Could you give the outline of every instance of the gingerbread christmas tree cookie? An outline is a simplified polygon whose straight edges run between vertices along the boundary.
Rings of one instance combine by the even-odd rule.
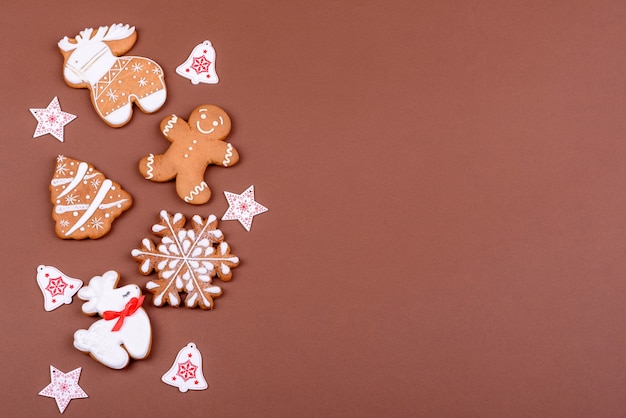
[[[61,238],[78,240],[87,238],[96,239],[105,235],[110,231],[112,222],[132,205],[132,196],[117,183],[109,179],[89,163],[58,155],[54,174],[49,187],[51,191],[51,201],[53,205],[52,217],[55,222],[55,233]]]

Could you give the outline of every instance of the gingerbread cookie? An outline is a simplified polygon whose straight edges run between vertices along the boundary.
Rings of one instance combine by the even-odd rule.
[[[103,318],[91,325],[88,330],[80,329],[74,333],[74,347],[81,351],[88,353],[96,360],[113,369],[122,369],[129,363],[129,358],[143,359],[148,356],[151,346],[151,326],[149,318],[141,306],[144,298],[139,287],[135,285],[127,285],[116,289],[120,277],[117,272],[111,270],[100,276],[96,276],[91,279],[88,286],[81,289],[78,293],[79,298],[87,301],[82,306],[82,310],[85,314],[92,315],[97,314]]]
[[[168,304],[172,306],[179,306],[181,302],[180,293],[186,293],[184,305],[189,308],[199,307],[203,309],[212,309],[214,304],[213,300],[222,294],[221,287],[212,284],[212,278],[216,276],[223,281],[229,281],[232,277],[232,268],[239,265],[239,258],[232,254],[221,230],[217,229],[218,218],[211,214],[206,220],[198,215],[192,216],[192,229],[185,229],[186,217],[179,213],[172,215],[164,210],[160,212],[160,222],[153,225],[152,232],[162,239],[157,246],[150,238],[143,238],[141,249],[133,249],[131,254],[136,261],[140,262],[140,274],[149,275],[155,269],[158,273],[158,279],[151,280],[146,285],[147,290],[154,294],[153,303],[156,307]]]
[[[52,217],[55,222],[55,233],[62,239],[82,239],[89,238],[96,239],[102,237],[110,231],[112,222],[125,211],[131,207],[133,201],[131,195],[122,189],[119,184],[106,178],[104,174],[94,168],[91,164],[59,155],[57,161],[54,175],[49,187],[51,191],[51,201],[54,206],[52,213]]]
[[[188,122],[175,115],[165,118],[161,123],[160,127],[163,134],[171,143],[168,150],[163,154],[156,155],[150,154],[141,159],[138,169],[145,178],[157,182],[164,182],[176,179],[176,189],[178,196],[186,202],[192,204],[204,204],[210,199],[211,191],[204,179],[205,171],[210,164],[229,167],[237,163],[239,159],[238,151],[230,144],[224,141],[231,129],[231,122],[227,113],[216,105],[202,105],[192,111]]]
[[[157,63],[147,58],[134,56],[122,56],[134,46],[137,38],[135,28],[128,25],[114,24],[109,27],[103,26],[97,29],[87,28],[71,39],[66,36],[57,43],[64,58],[64,78],[67,84],[74,88],[88,88],[91,92],[92,103],[99,116],[111,127],[120,127],[129,122],[132,116],[132,105],[133,101],[144,113],[152,113],[157,111],[164,105],[167,95],[163,71]]]

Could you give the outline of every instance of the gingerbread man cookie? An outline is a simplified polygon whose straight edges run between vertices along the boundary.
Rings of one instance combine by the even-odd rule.
[[[191,112],[188,122],[175,115],[166,118],[161,122],[160,127],[163,134],[171,143],[168,150],[163,154],[156,155],[150,154],[142,158],[139,164],[139,170],[145,178],[157,182],[165,182],[176,178],[176,190],[179,197],[188,203],[200,205],[206,203],[210,199],[211,191],[204,179],[205,171],[210,164],[229,167],[237,163],[239,159],[238,151],[230,144],[224,141],[231,129],[231,122],[227,113],[218,106],[206,104],[198,107]]]

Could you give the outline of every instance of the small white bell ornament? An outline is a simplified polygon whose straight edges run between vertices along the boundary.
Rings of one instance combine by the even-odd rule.
[[[215,66],[216,54],[211,42],[207,40],[197,45],[193,50],[185,62],[176,68],[176,72],[183,77],[190,79],[193,84],[205,83],[208,84],[217,84],[219,80]]]
[[[186,392],[189,390],[203,390],[209,387],[204,377],[202,367],[202,356],[194,343],[189,343],[180,350],[172,366],[162,377],[162,381],[169,385],[177,387],[182,392]]]
[[[43,294],[44,298],[44,310],[51,311],[65,304],[70,304],[74,295],[79,291],[83,284],[82,280],[69,277],[53,266],[41,265],[37,267],[37,283]]]

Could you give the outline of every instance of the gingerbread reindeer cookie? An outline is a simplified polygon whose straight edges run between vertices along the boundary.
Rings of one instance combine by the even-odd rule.
[[[114,24],[110,26],[103,26],[97,29],[87,28],[71,39],[66,36],[57,43],[64,58],[64,68],[63,73],[66,83],[73,88],[88,88],[91,92],[92,103],[99,116],[111,127],[120,127],[129,122],[132,116],[132,105],[133,101],[144,113],[152,113],[158,111],[164,104],[167,96],[162,69],[157,63],[148,58],[122,55],[132,48],[137,38],[135,28],[128,25]]]
[[[237,163],[239,159],[238,151],[230,144],[224,141],[231,129],[231,122],[227,113],[218,106],[206,104],[198,107],[190,114],[188,122],[175,115],[163,119],[160,126],[162,133],[171,143],[168,150],[163,154],[156,155],[150,154],[139,161],[139,170],[145,178],[157,182],[164,182],[176,179],[176,190],[179,197],[188,203],[200,205],[206,203],[210,199],[211,191],[208,185],[204,180],[206,168],[211,164],[225,167],[229,167]]]
[[[113,369],[122,369],[128,365],[130,358],[137,359],[144,359],[149,355],[152,339],[151,325],[148,315],[142,307],[144,298],[139,287],[133,284],[117,288],[120,276],[115,270],[106,271],[102,276],[95,276],[89,281],[89,285],[80,289],[78,293],[79,298],[86,301],[82,306],[82,311],[89,316],[97,314],[102,318],[93,323],[87,330],[79,329],[74,334],[74,348],[89,354],[96,360]]]

